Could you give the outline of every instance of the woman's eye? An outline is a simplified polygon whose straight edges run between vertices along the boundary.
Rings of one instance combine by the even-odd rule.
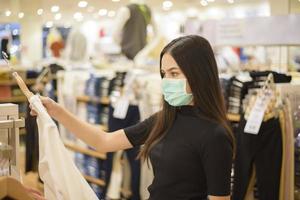
[[[177,72],[173,72],[171,73],[172,77],[174,77],[178,76],[178,73]]]

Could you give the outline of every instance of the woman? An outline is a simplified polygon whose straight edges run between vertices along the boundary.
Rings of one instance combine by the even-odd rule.
[[[144,144],[139,156],[144,159],[150,158],[154,172],[154,179],[152,184],[149,188],[150,200],[197,200],[201,199],[220,200],[230,200],[230,179],[232,159],[234,150],[234,139],[231,131],[227,123],[225,109],[219,83],[217,66],[212,49],[208,41],[201,37],[193,35],[177,38],[170,43],[162,50],[160,58],[160,67],[162,79],[162,88],[164,100],[162,110],[137,125],[110,133],[103,132],[97,127],[80,120],[49,98],[42,98],[42,102],[51,116],[63,125],[79,138],[100,152],[111,152]]]

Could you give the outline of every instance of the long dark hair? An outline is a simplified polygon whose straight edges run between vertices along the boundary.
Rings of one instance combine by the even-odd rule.
[[[190,35],[188,36],[180,37],[170,42],[162,51],[160,55],[160,70],[161,68],[162,57],[167,53],[171,55],[178,65],[186,77],[192,91],[193,96],[194,106],[198,107],[206,118],[222,125],[226,130],[233,147],[233,152],[235,152],[235,146],[234,137],[226,117],[226,110],[219,80],[217,65],[212,48],[209,43],[205,38],[195,35]],[[171,106],[165,101],[163,101],[163,109],[155,115],[155,121],[154,126],[139,155],[142,159],[147,159],[150,151],[153,147],[164,135],[171,127],[174,121],[176,114],[176,107]]]

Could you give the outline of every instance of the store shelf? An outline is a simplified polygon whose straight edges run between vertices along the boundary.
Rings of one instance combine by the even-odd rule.
[[[83,174],[84,177],[88,182],[96,184],[103,187],[104,185],[105,187],[105,181],[104,181],[101,179],[96,178],[91,176],[85,175]]]
[[[66,148],[67,148],[73,151],[81,153],[94,157],[104,160],[106,159],[106,155],[102,153],[96,152],[98,151],[93,150],[78,146],[78,145],[73,144],[65,142],[64,144]]]
[[[98,97],[92,97],[84,95],[82,96],[78,96],[77,99],[78,102],[84,102],[88,103],[89,102],[94,103],[98,103],[106,105],[109,105],[110,101],[108,97],[96,98]]]
[[[229,121],[235,122],[239,122],[240,120],[240,115],[239,114],[235,114],[227,113],[227,117]]]
[[[17,103],[26,102],[27,100],[28,99],[24,96],[15,96],[17,97],[13,97],[2,99],[0,99],[0,103]]]
[[[11,80],[7,81],[8,80],[4,81],[0,81],[0,85],[17,85],[17,82],[15,80]],[[31,85],[35,84],[36,80],[37,79],[27,79],[23,81],[28,85]]]

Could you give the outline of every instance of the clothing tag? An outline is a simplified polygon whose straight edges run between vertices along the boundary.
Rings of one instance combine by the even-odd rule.
[[[252,134],[258,134],[262,122],[264,117],[265,112],[270,101],[272,96],[272,91],[270,90],[266,90],[262,96],[258,96],[252,109],[249,115],[246,125],[244,129],[244,132]]]
[[[129,103],[129,99],[126,97],[121,97],[116,103],[113,115],[116,118],[121,119],[125,119],[126,116],[128,111]]]

